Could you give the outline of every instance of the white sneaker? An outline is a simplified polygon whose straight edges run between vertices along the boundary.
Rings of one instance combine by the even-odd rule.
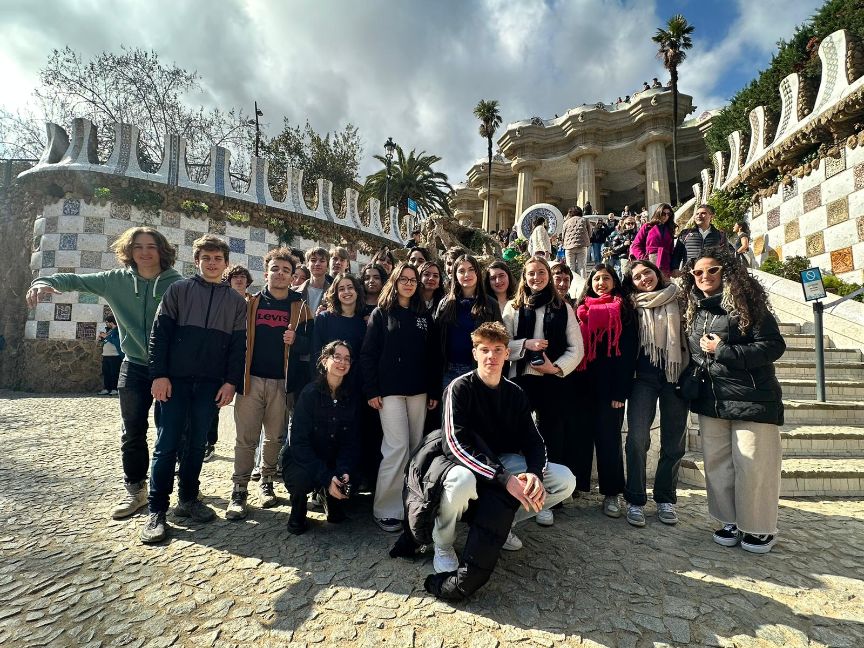
[[[604,500],[602,508],[604,514],[613,518],[617,518],[621,516],[621,509],[619,499],[617,496],[606,496]]]
[[[543,526],[552,526],[554,523],[554,514],[552,510],[548,509],[544,509],[537,513],[535,519],[537,524]]]
[[[502,548],[507,551],[517,551],[523,549],[523,544],[521,540],[511,530],[508,534],[508,536]]]
[[[433,567],[435,573],[455,572],[459,567],[459,561],[456,553],[452,546],[446,547],[440,547],[436,544],[434,548]]]
[[[105,396],[110,394],[110,391],[106,389],[103,389],[96,394],[100,396]]]

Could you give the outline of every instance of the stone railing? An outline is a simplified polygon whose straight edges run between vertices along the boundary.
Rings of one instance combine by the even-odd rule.
[[[187,171],[186,140],[174,133],[166,137],[164,157],[157,172],[151,173],[142,170],[138,163],[139,129],[133,125],[116,123],[111,156],[105,164],[100,163],[96,154],[96,127],[89,119],[76,118],[71,125],[71,136],[60,125],[47,123],[48,143],[42,157],[34,167],[22,173],[18,177],[62,171],[94,172],[132,178],[182,188],[271,208],[275,210],[307,217],[368,235],[387,245],[403,245],[408,233],[400,232],[396,208],[391,206],[388,229],[382,223],[379,200],[369,199],[367,219],[363,219],[358,207],[359,193],[351,188],[346,189],[343,210],[334,209],[332,194],[332,181],[318,178],[314,210],[308,206],[302,192],[303,170],[288,167],[286,177],[286,194],[284,200],[277,200],[272,196],[268,179],[268,159],[252,156],[251,175],[246,191],[235,191],[232,186],[230,172],[231,151],[219,146],[211,146],[209,171],[205,183],[192,182]]]

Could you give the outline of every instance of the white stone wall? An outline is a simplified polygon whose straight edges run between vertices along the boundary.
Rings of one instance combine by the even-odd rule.
[[[192,241],[209,232],[228,241],[230,251],[230,263],[246,266],[254,277],[253,290],[263,286],[263,258],[270,249],[277,247],[277,235],[265,229],[210,219],[205,215],[198,217],[176,212],[161,211],[156,215],[149,214],[134,206],[109,202],[102,204],[76,199],[65,199],[45,206],[34,224],[31,270],[34,278],[62,272],[91,273],[120,267],[110,246],[121,233],[131,227],[147,225],[157,228],[179,250],[174,268],[186,277],[195,274],[192,247]],[[30,311],[25,327],[25,337],[29,339],[95,339],[96,332],[104,330],[105,315],[111,312],[105,300],[86,293],[70,292],[57,295],[42,295],[35,309]],[[296,237],[290,244],[303,250],[318,244]]]
[[[813,265],[833,273],[843,280],[858,283],[864,282],[864,145],[856,148],[844,147],[839,157],[823,160],[816,170],[801,178],[795,178],[792,185],[782,187],[777,193],[758,202],[754,207],[751,218],[752,247],[759,262],[766,260],[772,250],[782,259],[796,255],[808,257]]]

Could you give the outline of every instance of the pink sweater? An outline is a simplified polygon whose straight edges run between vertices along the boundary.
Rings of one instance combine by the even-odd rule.
[[[630,247],[631,258],[638,260],[651,260],[651,255],[656,255],[655,263],[665,275],[669,275],[671,271],[671,263],[674,245],[672,231],[668,228],[647,223],[641,227]]]

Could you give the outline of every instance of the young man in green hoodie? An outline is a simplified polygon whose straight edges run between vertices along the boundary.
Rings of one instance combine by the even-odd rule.
[[[108,302],[118,322],[121,349],[126,356],[121,366],[118,387],[123,430],[121,447],[126,493],[111,513],[114,520],[128,517],[147,504],[146,480],[149,463],[147,440],[148,414],[153,401],[148,364],[148,342],[157,307],[169,286],[183,277],[172,267],[176,258],[176,250],[156,229],[149,227],[135,227],[124,231],[112,246],[118,261],[124,268],[84,275],[62,273],[36,279],[27,294],[27,303],[32,309],[37,304],[39,294],[56,294],[69,291],[80,291],[100,296]]]

